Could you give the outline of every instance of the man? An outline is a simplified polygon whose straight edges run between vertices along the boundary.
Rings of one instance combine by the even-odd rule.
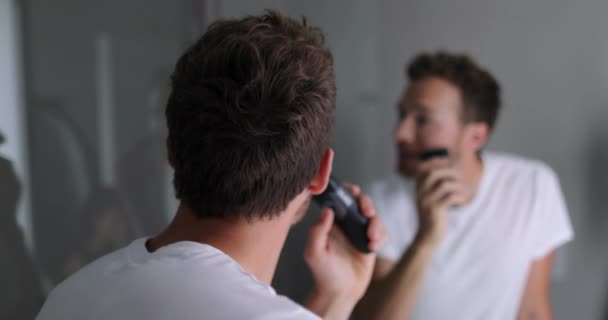
[[[375,255],[359,253],[333,225],[333,212],[325,210],[317,224],[312,227],[305,256],[317,284],[305,309],[285,297],[277,295],[270,285],[279,256],[290,227],[305,214],[312,196],[321,193],[327,186],[332,166],[333,151],[328,147],[335,114],[335,86],[332,57],[319,30],[288,18],[275,11],[263,15],[216,22],[177,62],[172,78],[172,91],[166,108],[169,160],[175,170],[174,185],[180,205],[173,222],[157,236],[139,240],[90,264],[58,286],[51,294],[40,312],[38,319],[316,319],[346,319],[357,301],[364,293],[372,273]],[[368,231],[371,249],[377,249],[383,240],[384,232],[368,197],[361,195],[358,187],[350,187],[371,222]]]
[[[482,150],[495,123],[500,106],[500,88],[494,77],[466,56],[440,52],[432,54],[421,54],[412,61],[407,70],[409,85],[405,90],[399,103],[399,123],[395,133],[398,150],[398,174],[372,185],[370,193],[387,227],[388,243],[379,251],[372,282],[357,311],[367,319],[515,319],[551,319],[550,292],[550,276],[555,249],[572,238],[573,234],[563,196],[555,173],[541,162],[505,154],[487,152]],[[448,157],[434,157],[425,162],[420,159],[421,152],[446,148]]]

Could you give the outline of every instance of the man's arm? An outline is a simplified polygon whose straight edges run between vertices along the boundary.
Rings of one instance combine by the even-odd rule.
[[[552,315],[550,299],[550,291],[551,273],[555,252],[553,251],[545,257],[532,262],[523,296],[520,305],[518,315],[518,320],[548,320],[552,319]]]
[[[380,258],[377,259],[372,282],[367,292],[355,310],[356,319],[397,319],[402,320],[408,318],[412,311],[416,297],[420,288],[424,274],[432,258],[436,244],[420,238],[414,241],[403,257],[398,262]]]

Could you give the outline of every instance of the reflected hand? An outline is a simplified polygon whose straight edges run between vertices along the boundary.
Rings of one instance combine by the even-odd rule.
[[[421,173],[417,180],[416,200],[419,216],[419,225],[418,236],[421,241],[431,244],[434,246],[438,245],[445,235],[447,230],[447,211],[449,207],[464,205],[470,197],[471,191],[462,178],[461,174],[456,169],[443,166],[444,159],[436,159],[423,164],[420,169]]]

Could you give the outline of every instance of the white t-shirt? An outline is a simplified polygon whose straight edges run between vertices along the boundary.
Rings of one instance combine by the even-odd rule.
[[[233,259],[214,247],[194,242],[179,242],[160,248],[153,253],[149,253],[145,246],[146,239],[141,238],[124,248],[107,255],[88,265],[60,284],[53,290],[38,315],[37,320],[89,319],[94,320],[138,320],[173,319],[177,320],[226,319],[258,319],[263,320],[286,319],[295,319],[318,320],[317,316],[284,296],[277,295],[271,287],[258,281],[250,274],[244,271]]]
[[[557,177],[549,167],[540,162],[509,155],[485,152],[482,156],[484,170],[477,193],[470,204],[449,210],[447,234],[437,249],[425,274],[415,305],[411,319],[464,319],[468,320],[515,319],[523,292],[531,262],[542,257],[574,237],[567,210]],[[386,226],[388,237],[387,243],[378,253],[379,257],[396,261],[400,259],[411,243],[418,229],[418,216],[414,197],[416,184],[411,180],[396,175],[371,185],[370,194]]]

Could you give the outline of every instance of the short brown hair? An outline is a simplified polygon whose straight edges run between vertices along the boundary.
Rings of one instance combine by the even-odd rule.
[[[305,188],[316,173],[321,160],[330,143],[334,123],[336,90],[332,56],[325,43],[320,29],[308,26],[305,20],[297,21],[275,11],[267,11],[264,15],[219,21],[212,24],[201,38],[180,57],[172,77],[172,89],[166,109],[169,157],[175,169],[174,182],[176,196],[191,208],[200,217],[271,217],[285,209],[290,201]]]
[[[447,80],[459,88],[463,99],[463,119],[465,122],[486,122],[491,130],[495,125],[501,104],[500,97],[500,88],[498,83],[489,71],[485,70],[476,63],[469,56],[462,54],[454,54],[441,51],[434,53],[424,53],[417,56],[411,61],[407,68],[407,75],[410,81],[413,82],[428,77],[438,77]]]

